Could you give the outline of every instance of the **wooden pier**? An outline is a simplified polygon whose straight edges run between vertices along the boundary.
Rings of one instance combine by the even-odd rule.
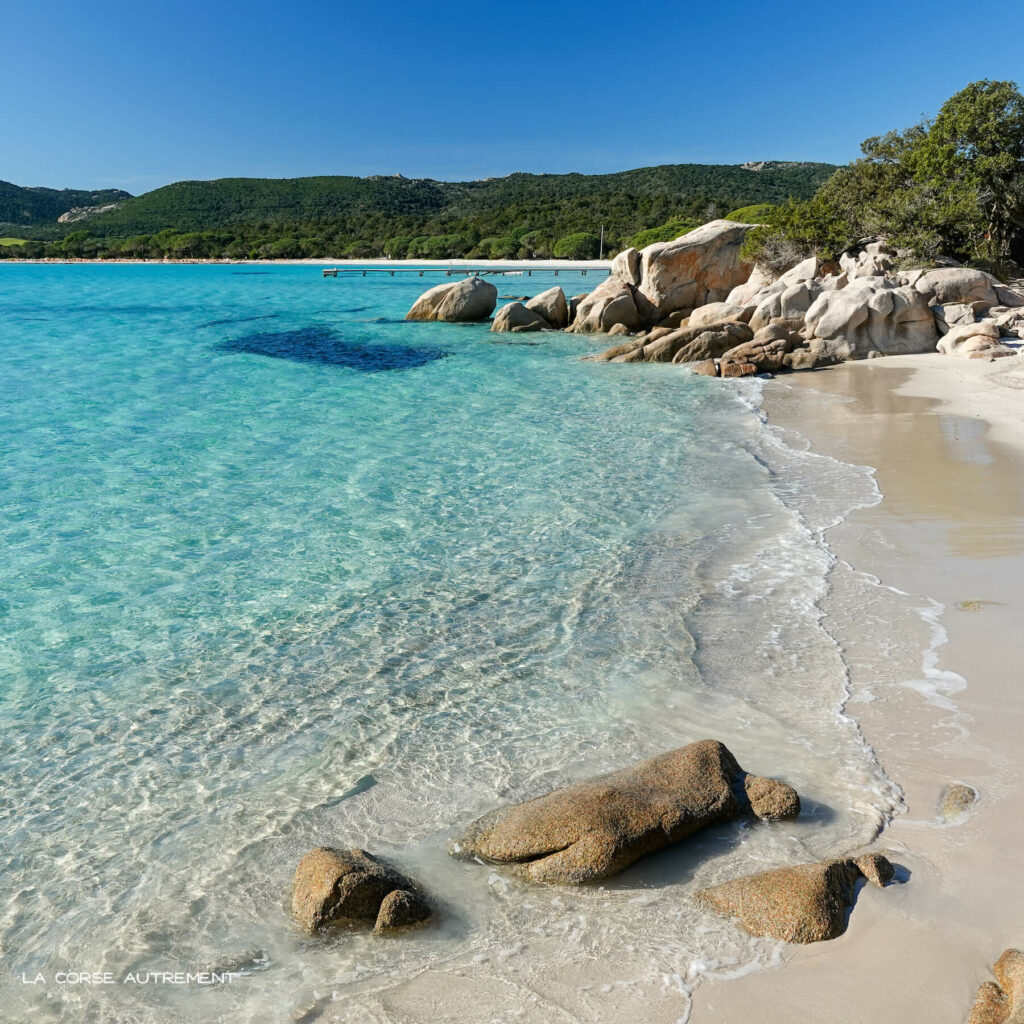
[[[330,277],[335,278],[340,275],[355,274],[365,277],[369,274],[388,274],[393,277],[397,274],[418,274],[421,278],[426,274],[443,274],[448,277],[461,275],[470,276],[532,276],[534,268],[515,269],[432,267],[417,268],[413,267],[401,267],[392,269],[384,267],[367,267],[339,268],[322,268],[323,278]],[[588,269],[595,270],[599,273],[611,273],[605,268],[566,268],[538,267],[535,271],[539,274],[552,274],[557,277],[561,273],[572,274],[577,273],[581,276],[587,276]]]

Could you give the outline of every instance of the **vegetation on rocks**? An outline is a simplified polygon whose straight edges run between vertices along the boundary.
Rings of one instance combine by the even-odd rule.
[[[783,270],[810,255],[831,260],[863,238],[882,235],[918,264],[944,256],[999,271],[1010,261],[1024,261],[1024,98],[1015,82],[981,81],[972,83],[945,102],[936,117],[924,120],[906,129],[867,139],[862,145],[863,157],[836,172],[809,200],[792,199],[763,213],[764,226],[749,234],[743,255],[774,271]]]

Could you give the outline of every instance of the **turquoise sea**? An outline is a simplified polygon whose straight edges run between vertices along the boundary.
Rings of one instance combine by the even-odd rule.
[[[696,887],[759,866],[845,849],[869,837],[895,804],[894,791],[842,707],[847,670],[825,613],[833,563],[824,532],[854,508],[878,500],[871,473],[817,456],[771,429],[760,412],[761,381],[710,381],[673,366],[626,366],[581,362],[601,341],[560,334],[489,335],[487,326],[405,323],[401,315],[436,276],[324,278],[311,266],[0,265],[0,399],[3,414],[0,541],[0,1001],[4,1021],[155,1022],[442,1019],[389,1008],[389,992],[454,971],[509,981],[507,1006],[491,984],[463,1020],[559,1020],[539,979],[546,971],[605,961],[644,981],[669,978],[681,1004],[702,973],[746,970],[779,954],[692,904]],[[655,857],[598,890],[527,889],[488,868],[450,860],[446,842],[483,810],[707,736],[724,739],[747,769],[788,779],[805,796],[806,815],[794,824],[720,826],[683,850]],[[289,880],[300,855],[316,844],[368,847],[418,877],[442,907],[436,925],[398,941],[353,934],[313,942],[289,921]],[[534,294],[554,284],[584,292],[601,278],[594,273],[497,278],[500,294]],[[123,983],[127,972],[233,971],[227,984]],[[57,982],[57,972],[112,974],[114,983]]]

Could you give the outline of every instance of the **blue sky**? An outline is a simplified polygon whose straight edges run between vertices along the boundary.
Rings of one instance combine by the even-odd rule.
[[[706,2],[481,3],[224,0],[89,0],[2,0],[4,98],[0,108],[0,179],[50,187],[122,187],[136,193],[182,178],[393,173],[456,180],[503,174],[517,170],[602,172],[672,162],[735,163],[753,159],[800,159],[844,162],[857,156],[860,140],[935,112],[947,96],[979,77],[1024,80],[1024,3],[1016,2],[863,2],[842,4],[753,0]]]

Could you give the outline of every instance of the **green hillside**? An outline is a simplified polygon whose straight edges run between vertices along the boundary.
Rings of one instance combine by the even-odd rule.
[[[614,251],[636,238],[674,236],[697,224],[745,205],[809,198],[836,168],[823,163],[767,163],[752,165],[666,165],[603,175],[517,173],[501,178],[459,183],[377,176],[366,178],[331,176],[290,179],[235,178],[179,182],[118,203],[117,208],[65,224],[51,223],[18,233],[35,237],[22,254],[208,257],[316,257],[511,258],[516,256],[597,255],[599,229],[605,228],[606,251]]]
[[[118,189],[98,190],[53,189],[37,187],[21,187],[5,181],[0,181],[0,227],[15,226],[35,226],[53,223],[62,215],[75,208],[103,205],[131,198],[129,193]]]

